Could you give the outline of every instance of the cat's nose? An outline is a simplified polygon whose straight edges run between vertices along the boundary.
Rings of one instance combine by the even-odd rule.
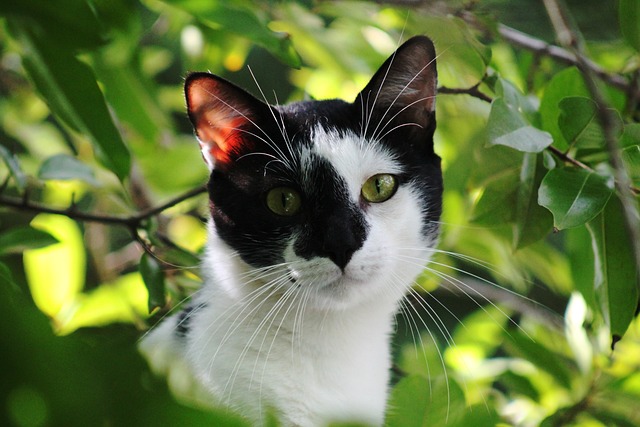
[[[328,258],[343,271],[351,259],[353,254],[358,247],[353,242],[345,243],[344,241],[336,240],[332,240],[330,241],[326,241],[322,248],[320,255]]]
[[[346,218],[342,216],[334,216],[328,219],[325,231],[321,239],[322,241],[317,250],[319,256],[323,256],[328,258],[343,271],[351,259],[355,251],[361,247],[364,239],[362,227],[354,222],[352,218]]]

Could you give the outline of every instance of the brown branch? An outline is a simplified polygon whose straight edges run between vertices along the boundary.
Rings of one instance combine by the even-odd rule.
[[[479,99],[486,102],[491,103],[493,99],[479,90],[479,83],[469,88],[450,88],[442,86],[438,88],[437,92],[440,94],[466,94]]]
[[[566,163],[569,163],[575,166],[586,170],[590,172],[594,172],[594,170],[589,166],[571,157],[565,153],[553,146],[548,146],[547,149],[554,154],[559,158]]]
[[[589,59],[581,59],[577,57],[575,53],[557,46],[552,45],[528,35],[515,29],[499,23],[498,28],[498,33],[503,39],[513,45],[533,52],[540,55],[544,55],[564,64],[570,65],[587,67],[592,73],[605,82],[613,86],[628,93],[633,87],[627,78],[621,75],[608,72],[596,63]]]
[[[609,72],[593,61],[587,58],[581,58],[572,50],[550,44],[506,25],[502,24],[497,24],[497,32],[500,37],[511,45],[533,52],[538,56],[546,56],[561,63],[568,65],[584,67],[589,70],[590,74],[596,76],[603,81],[623,91],[631,96],[640,96],[640,88],[628,79],[622,75]],[[459,12],[459,16],[470,25],[487,34],[493,33],[485,25],[479,22],[475,15],[467,11]]]
[[[196,196],[206,191],[206,187],[196,187],[160,205],[129,215],[103,214],[78,211],[75,204],[63,209],[50,207],[30,200],[26,191],[22,197],[15,197],[0,195],[0,206],[4,206],[19,210],[40,213],[46,213],[62,215],[78,221],[87,222],[94,222],[111,225],[117,225],[126,227],[130,229],[138,229],[144,221],[160,214],[164,211],[186,200]]]

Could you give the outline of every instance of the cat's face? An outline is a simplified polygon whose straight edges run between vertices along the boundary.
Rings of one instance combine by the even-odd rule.
[[[433,151],[434,112],[436,89],[435,52],[428,38],[417,37],[404,44],[380,69],[352,104],[337,100],[304,102],[275,107],[267,105],[223,79],[203,72],[190,75],[185,85],[189,114],[211,172],[209,187],[211,213],[216,234],[260,278],[264,286],[272,286],[278,293],[301,296],[310,304],[322,307],[345,307],[382,294],[402,294],[424,267],[437,238],[442,189],[440,161]]]

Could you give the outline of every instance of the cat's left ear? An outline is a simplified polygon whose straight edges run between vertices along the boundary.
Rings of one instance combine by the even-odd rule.
[[[387,129],[398,127],[404,127],[412,133],[432,133],[435,128],[435,104],[437,87],[436,53],[432,42],[427,36],[415,36],[407,41],[390,56],[374,75],[366,87],[360,93],[353,104],[365,108],[364,115],[366,120],[375,119],[383,122],[379,127],[386,125]],[[369,131],[373,132],[376,127],[368,124]]]
[[[200,143],[203,156],[209,168],[213,169],[214,165],[229,162],[233,155],[251,143],[248,130],[254,123],[255,118],[259,116],[261,108],[267,108],[265,104],[259,101],[247,92],[224,79],[209,73],[191,73],[185,81],[185,95],[187,104],[188,114]]]

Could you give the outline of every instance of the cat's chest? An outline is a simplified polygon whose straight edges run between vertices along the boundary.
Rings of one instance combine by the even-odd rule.
[[[256,395],[261,401],[260,408],[277,404],[286,416],[290,425],[320,425],[335,417],[356,419],[374,424],[381,424],[386,399],[390,361],[387,349],[392,315],[396,307],[390,302],[367,308],[355,307],[348,312],[330,313],[304,310],[294,302],[287,306],[282,305],[277,298],[264,295],[262,299],[240,305],[221,292],[211,291],[208,305],[194,316],[193,328],[188,335],[188,353],[203,381],[214,392],[215,398],[224,403],[234,402],[243,412],[261,410],[255,404]],[[260,413],[252,414],[252,418],[260,417]]]

